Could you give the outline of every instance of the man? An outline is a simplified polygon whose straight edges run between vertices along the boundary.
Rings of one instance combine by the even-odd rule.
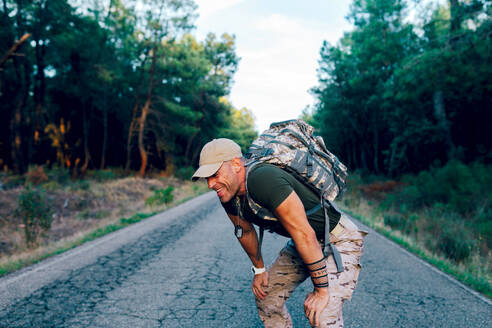
[[[286,308],[285,303],[295,288],[310,276],[314,287],[314,291],[308,294],[304,303],[304,311],[311,325],[317,327],[343,327],[342,308],[344,300],[350,299],[358,278],[360,267],[359,263],[362,252],[362,242],[365,232],[361,231],[343,214],[332,208],[328,209],[330,220],[330,242],[337,247],[341,255],[344,271],[339,274],[332,256],[325,258],[321,249],[325,220],[322,210],[306,215],[306,210],[313,208],[319,203],[319,197],[306,186],[282,169],[270,164],[259,164],[248,172],[239,146],[230,139],[213,139],[204,146],[200,155],[200,166],[191,179],[206,178],[209,188],[215,191],[234,226],[236,237],[251,260],[254,276],[251,288],[256,298],[256,302],[260,318],[266,327],[292,327],[291,318]],[[258,238],[252,223],[262,226],[264,222],[252,212],[246,199],[247,191],[252,199],[277,217],[279,223],[270,226],[275,232],[291,238],[270,268],[266,270],[259,249]]]

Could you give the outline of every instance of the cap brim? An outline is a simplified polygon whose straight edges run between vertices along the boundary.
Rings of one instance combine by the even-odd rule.
[[[192,181],[196,181],[200,178],[206,178],[211,176],[216,173],[223,163],[221,162],[217,163],[210,164],[204,165],[203,165],[199,167],[192,177]]]

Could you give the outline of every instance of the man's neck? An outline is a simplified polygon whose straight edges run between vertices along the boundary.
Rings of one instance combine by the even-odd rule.
[[[240,176],[239,177],[241,182],[237,193],[238,196],[242,196],[246,195],[247,190],[246,189],[246,168],[244,165],[239,173]]]
[[[240,188],[236,194],[236,195],[240,197],[244,197],[246,194],[246,188],[244,188],[240,187]]]

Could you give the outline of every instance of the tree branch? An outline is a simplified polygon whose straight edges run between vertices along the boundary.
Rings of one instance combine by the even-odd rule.
[[[31,36],[31,34],[29,33],[25,33],[10,49],[0,60],[0,70],[2,67],[8,59],[9,57],[14,56],[19,54],[15,54],[15,52],[19,46]]]

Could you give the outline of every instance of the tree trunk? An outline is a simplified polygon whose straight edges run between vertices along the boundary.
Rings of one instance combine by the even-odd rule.
[[[102,150],[100,168],[102,171],[105,167],[105,159],[107,146],[108,130],[108,119],[107,98],[107,93],[105,88],[104,87],[103,94],[103,133]]]
[[[23,99],[21,99],[16,106],[10,123],[11,139],[11,159],[14,172],[21,173],[22,169],[22,165],[20,157],[21,138],[20,131],[20,122],[22,117],[21,110],[24,105],[23,103]]]
[[[102,146],[101,159],[100,168],[102,171],[105,167],[108,138],[108,116],[107,95],[107,91],[106,87],[103,87],[103,137]],[[105,25],[107,25],[109,20],[111,16],[111,11],[114,4],[114,0],[110,0],[108,11],[105,20]],[[102,53],[102,50],[107,40],[107,36],[102,39],[102,44],[100,48],[100,53]]]
[[[83,107],[83,132],[84,154],[84,162],[81,168],[81,174],[84,175],[86,174],[90,158],[90,154],[89,150],[88,139],[89,123],[87,119],[87,112],[85,100],[82,105]]]
[[[136,119],[136,115],[138,110],[139,104],[138,100],[137,100],[134,106],[133,111],[132,120],[131,120],[128,132],[127,141],[127,155],[125,167],[125,172],[126,170],[127,174],[130,168],[131,160],[131,143],[136,125],[137,125]]]
[[[352,158],[351,165],[352,167],[356,167],[357,165],[356,166],[357,160],[357,148],[352,139]]]
[[[156,53],[157,47],[155,44],[152,50],[152,59],[150,71],[149,76],[149,86],[147,94],[147,99],[144,106],[142,110],[141,116],[139,120],[139,133],[138,140],[139,150],[141,158],[141,166],[139,172],[139,174],[142,178],[145,174],[148,159],[144,143],[144,133],[146,118],[148,114],[150,107],[153,89],[153,82],[155,66],[156,58],[157,54]]]
[[[196,147],[193,153],[192,159],[192,163],[195,163],[200,153],[201,149],[198,147]]]
[[[363,150],[362,148],[361,153],[361,163],[360,167],[365,171],[368,171],[367,156],[366,156],[367,154],[364,148]]]
[[[9,18],[8,15],[7,0],[3,0],[3,9],[4,15],[6,18],[7,19]]]
[[[166,166],[165,170],[166,176],[171,176],[173,175],[175,170],[174,161],[172,155],[169,153],[171,152],[166,152],[165,155],[165,160]]]
[[[141,166],[139,172],[140,177],[144,177],[146,169],[148,159],[144,144],[143,138],[144,136],[144,130],[146,118],[147,115],[150,107],[150,98],[151,97],[147,98],[146,102],[142,110],[141,116],[139,120],[139,133],[138,140],[139,150],[141,158]]]
[[[28,89],[27,85],[26,85],[29,73],[25,73],[26,76],[20,91],[23,93],[20,97],[19,101],[16,106],[14,114],[11,120],[11,132],[12,136],[11,145],[11,153],[13,166],[16,173],[24,173],[26,170],[26,165],[23,154],[22,149],[23,145],[22,141],[23,139],[22,130],[23,110],[27,102],[28,96]]]
[[[125,167],[125,171],[128,173],[130,168],[131,162],[131,149],[133,136],[138,125],[137,116],[140,105],[140,98],[139,98],[141,87],[142,89],[143,82],[142,82],[145,70],[144,69],[147,56],[142,63],[142,69],[141,69],[137,87],[135,91],[135,102],[132,113],[132,118],[129,127],[127,141],[127,155]]]
[[[187,159],[189,164],[191,165],[194,163],[190,160],[192,160],[190,157],[190,153],[192,146],[194,140],[200,131],[198,131],[193,134],[192,134],[188,140],[188,141],[185,153],[185,159]]]
[[[379,173],[379,163],[378,159],[379,153],[379,132],[377,128],[375,128],[374,135],[373,145],[374,149],[374,155],[373,153],[374,158],[373,163],[374,167],[374,171],[375,173]]]
[[[194,141],[196,137],[200,132],[200,127],[204,119],[205,115],[204,101],[203,96],[203,92],[200,92],[199,96],[200,102],[200,104],[199,108],[203,115],[202,116],[197,123],[196,126],[199,129],[193,134],[188,139],[188,140],[185,152],[185,159],[189,161],[189,165],[193,165],[193,160],[190,156],[191,149]]]
[[[36,40],[36,45],[35,49],[37,68],[36,80],[34,90],[35,108],[35,112],[33,126],[34,142],[29,144],[35,146],[39,145],[41,139],[39,136],[45,124],[43,117],[43,114],[45,102],[46,85],[45,80],[45,75],[44,71],[45,67],[44,59],[46,50],[46,45],[39,45],[39,40]],[[36,157],[43,155],[34,149],[33,149],[35,155],[34,159],[38,162],[42,159]],[[31,162],[31,156],[29,156],[29,162]]]
[[[446,150],[448,159],[453,159],[455,146],[452,140],[451,133],[448,121],[446,117],[446,113],[445,108],[444,99],[442,90],[438,90],[434,92],[433,101],[434,99],[434,116],[437,121],[440,130],[443,136],[446,147]]]
[[[18,65],[19,60],[15,60],[15,64],[17,67],[19,81],[21,81],[19,92],[19,100],[15,108],[14,114],[11,121],[11,132],[12,136],[11,145],[12,146],[11,153],[13,166],[16,173],[24,173],[27,168],[27,164],[25,161],[23,149],[23,130],[22,126],[25,120],[23,113],[29,97],[30,73],[30,66],[26,57],[21,58],[22,64]],[[20,75],[22,70],[23,76]]]

